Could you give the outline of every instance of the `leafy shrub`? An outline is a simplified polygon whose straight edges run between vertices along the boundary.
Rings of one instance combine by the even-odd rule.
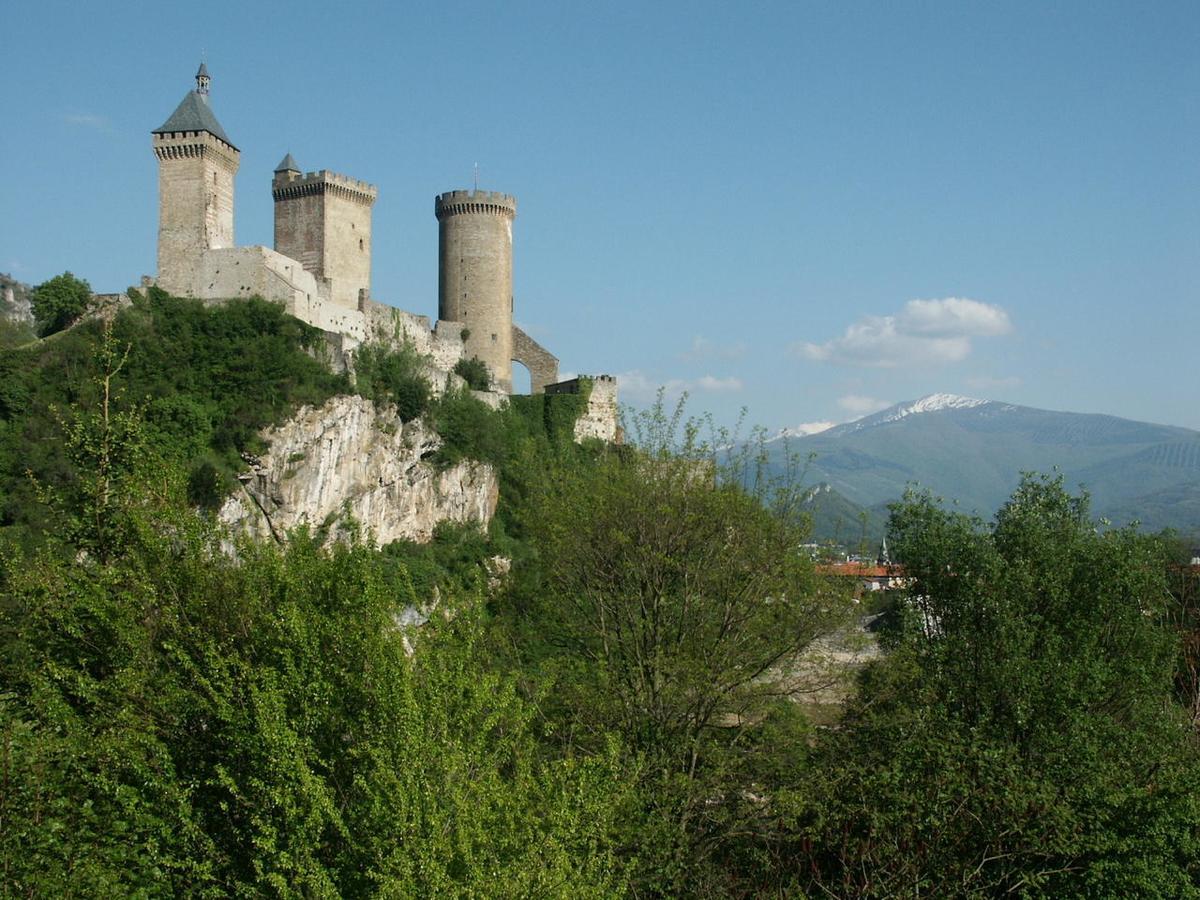
[[[370,344],[359,348],[355,355],[355,388],[358,394],[373,401],[378,407],[394,403],[403,422],[408,422],[419,417],[428,409],[431,396],[431,387],[424,373],[425,361],[409,343],[395,349],[379,344]]]
[[[485,363],[477,357],[469,359],[462,358],[455,365],[453,371],[465,380],[472,390],[486,391],[490,389],[491,381],[489,372]]]
[[[226,492],[225,480],[220,469],[209,460],[204,460],[191,470],[187,484],[187,497],[190,504],[206,511],[215,511],[220,508]]]
[[[431,424],[444,441],[434,460],[441,466],[449,467],[464,459],[471,459],[498,465],[502,464],[508,455],[509,445],[508,427],[505,416],[464,391],[447,391],[431,411]]]
[[[68,271],[35,287],[30,296],[32,314],[38,326],[39,335],[46,336],[62,330],[77,320],[86,311],[92,300],[92,291],[87,281],[77,278]]]

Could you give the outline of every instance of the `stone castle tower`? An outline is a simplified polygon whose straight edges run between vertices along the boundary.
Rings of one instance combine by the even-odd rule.
[[[280,303],[295,317],[358,345],[376,335],[385,316],[393,328],[396,311],[371,301],[372,209],[379,193],[374,185],[326,170],[304,173],[289,152],[275,169],[271,183],[275,211],[274,248],[234,245],[234,181],[241,157],[209,107],[209,73],[202,63],[196,77],[196,85],[162,126],[151,133],[158,164],[160,206],[157,285],[170,293],[214,301],[257,296]],[[439,345],[444,354],[483,360],[491,373],[493,391],[511,393],[514,361],[529,369],[531,392],[540,393],[558,382],[558,359],[513,323],[513,265],[512,229],[517,203],[511,195],[477,190],[445,192],[435,198],[435,214],[439,224],[439,261],[438,334],[444,325],[446,336]]]
[[[203,250],[234,247],[234,180],[239,166],[240,152],[229,140],[209,106],[209,74],[202,63],[196,76],[196,89],[187,94],[166,122],[152,133],[153,148],[159,163],[158,285],[169,292],[183,294],[192,293],[197,268]]]
[[[274,230],[274,250],[297,261],[317,278],[329,280],[331,301],[338,306],[359,309],[360,296],[369,296],[371,264],[371,226],[372,208],[379,192],[373,185],[324,170],[303,175],[289,152],[275,170],[272,186],[275,207]]]
[[[497,387],[506,393],[511,393],[513,349],[512,227],[516,212],[516,199],[510,195],[476,190],[444,193],[435,198],[435,214],[439,223],[439,320],[461,322],[468,331],[464,355],[478,358],[487,364]]]

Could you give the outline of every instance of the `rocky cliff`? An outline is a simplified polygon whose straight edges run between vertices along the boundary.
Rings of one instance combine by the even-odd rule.
[[[251,469],[240,477],[241,485],[221,509],[220,518],[235,531],[282,540],[288,530],[303,524],[325,531],[332,540],[354,522],[380,545],[399,539],[426,541],[441,521],[488,523],[498,501],[498,474],[488,465],[466,461],[441,472],[428,460],[440,445],[440,438],[419,420],[402,424],[393,409],[377,410],[369,400],[340,395],[319,408],[303,407],[291,420],[263,434],[271,449],[263,456],[249,461]]]

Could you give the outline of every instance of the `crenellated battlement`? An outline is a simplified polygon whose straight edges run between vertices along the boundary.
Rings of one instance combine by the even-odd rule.
[[[206,131],[185,131],[152,133],[152,147],[158,161],[212,157],[228,168],[237,169],[241,153],[234,146]]]
[[[459,190],[444,193],[435,197],[435,215],[439,221],[447,217],[465,214],[490,214],[503,216],[512,219],[516,214],[517,202],[514,196],[498,192],[474,190],[470,191]]]
[[[374,203],[378,195],[378,190],[375,185],[326,170],[308,173],[301,177],[294,173],[284,172],[277,172],[272,182],[272,194],[275,201],[327,194],[331,194],[369,206]]]

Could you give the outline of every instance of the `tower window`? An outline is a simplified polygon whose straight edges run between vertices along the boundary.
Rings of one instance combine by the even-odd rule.
[[[358,241],[360,251],[364,250],[363,240],[359,238],[359,243]]]
[[[491,336],[491,340],[493,343],[497,342],[497,334],[493,333]]]

